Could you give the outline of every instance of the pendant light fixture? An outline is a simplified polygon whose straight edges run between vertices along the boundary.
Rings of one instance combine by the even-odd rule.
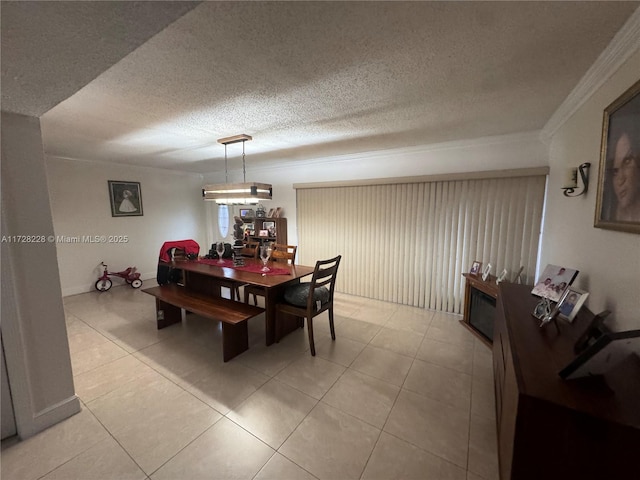
[[[205,185],[202,191],[204,200],[215,200],[217,204],[236,205],[256,204],[263,200],[272,200],[272,185],[253,182],[246,182],[245,153],[245,149],[244,145],[246,141],[252,140],[251,136],[244,134],[219,139],[218,142],[225,145],[225,184],[219,184]],[[237,143],[242,141],[243,183],[229,184],[228,181],[227,156],[227,145]]]

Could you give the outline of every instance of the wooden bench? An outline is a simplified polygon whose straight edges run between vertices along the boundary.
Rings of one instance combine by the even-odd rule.
[[[182,309],[189,311],[204,317],[220,321],[222,325],[223,359],[226,362],[248,349],[248,320],[262,313],[264,309],[219,297],[210,296],[190,291],[181,286],[170,284],[145,289],[141,291],[156,297],[157,328],[161,329],[173,324],[182,322]]]

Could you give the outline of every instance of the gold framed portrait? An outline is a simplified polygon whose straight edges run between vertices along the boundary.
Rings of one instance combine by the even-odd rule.
[[[598,228],[640,233],[640,79],[604,110],[597,198],[594,226]]]

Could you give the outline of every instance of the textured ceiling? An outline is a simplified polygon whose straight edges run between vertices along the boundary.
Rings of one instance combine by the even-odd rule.
[[[1,22],[2,110],[38,117],[67,98],[176,19],[201,2],[120,2],[82,1],[42,2],[30,1],[8,2],[3,0],[0,6]]]
[[[59,91],[50,102],[46,67],[29,85],[41,100],[36,105],[56,105],[41,117],[45,150],[49,155],[133,164],[198,172],[223,171],[224,148],[215,140],[244,132],[255,139],[246,145],[248,166],[271,163],[536,130],[542,127],[637,7],[639,2],[203,2],[127,55],[126,48],[138,45],[145,37],[193,6],[162,2],[164,12],[150,15],[148,20],[132,16],[120,29],[122,2],[108,2],[91,12],[84,2],[69,2],[64,9],[83,8],[79,15],[55,15],[56,2],[44,7],[41,3],[21,22],[39,25],[64,37],[46,39],[49,51],[59,49],[57,69],[69,76],[73,95],[60,103]],[[3,11],[3,110],[5,106],[5,22]],[[93,45],[84,40],[101,44],[99,59],[85,52]],[[113,26],[94,33],[104,16]],[[20,97],[11,85],[8,97]],[[240,146],[231,146],[229,155],[236,155]],[[78,91],[77,84],[96,78]],[[125,57],[107,69],[110,60]],[[41,54],[35,61],[50,64]],[[76,33],[70,46],[68,31]],[[29,36],[20,35],[21,41],[30,42]],[[96,77],[95,68],[106,70]]]

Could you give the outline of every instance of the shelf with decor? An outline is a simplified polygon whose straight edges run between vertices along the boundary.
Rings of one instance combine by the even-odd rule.
[[[245,218],[245,225],[253,225],[252,233],[248,234],[248,239],[252,241],[257,241],[261,243],[270,243],[287,244],[287,218]],[[260,231],[266,231],[268,235],[260,235]]]

